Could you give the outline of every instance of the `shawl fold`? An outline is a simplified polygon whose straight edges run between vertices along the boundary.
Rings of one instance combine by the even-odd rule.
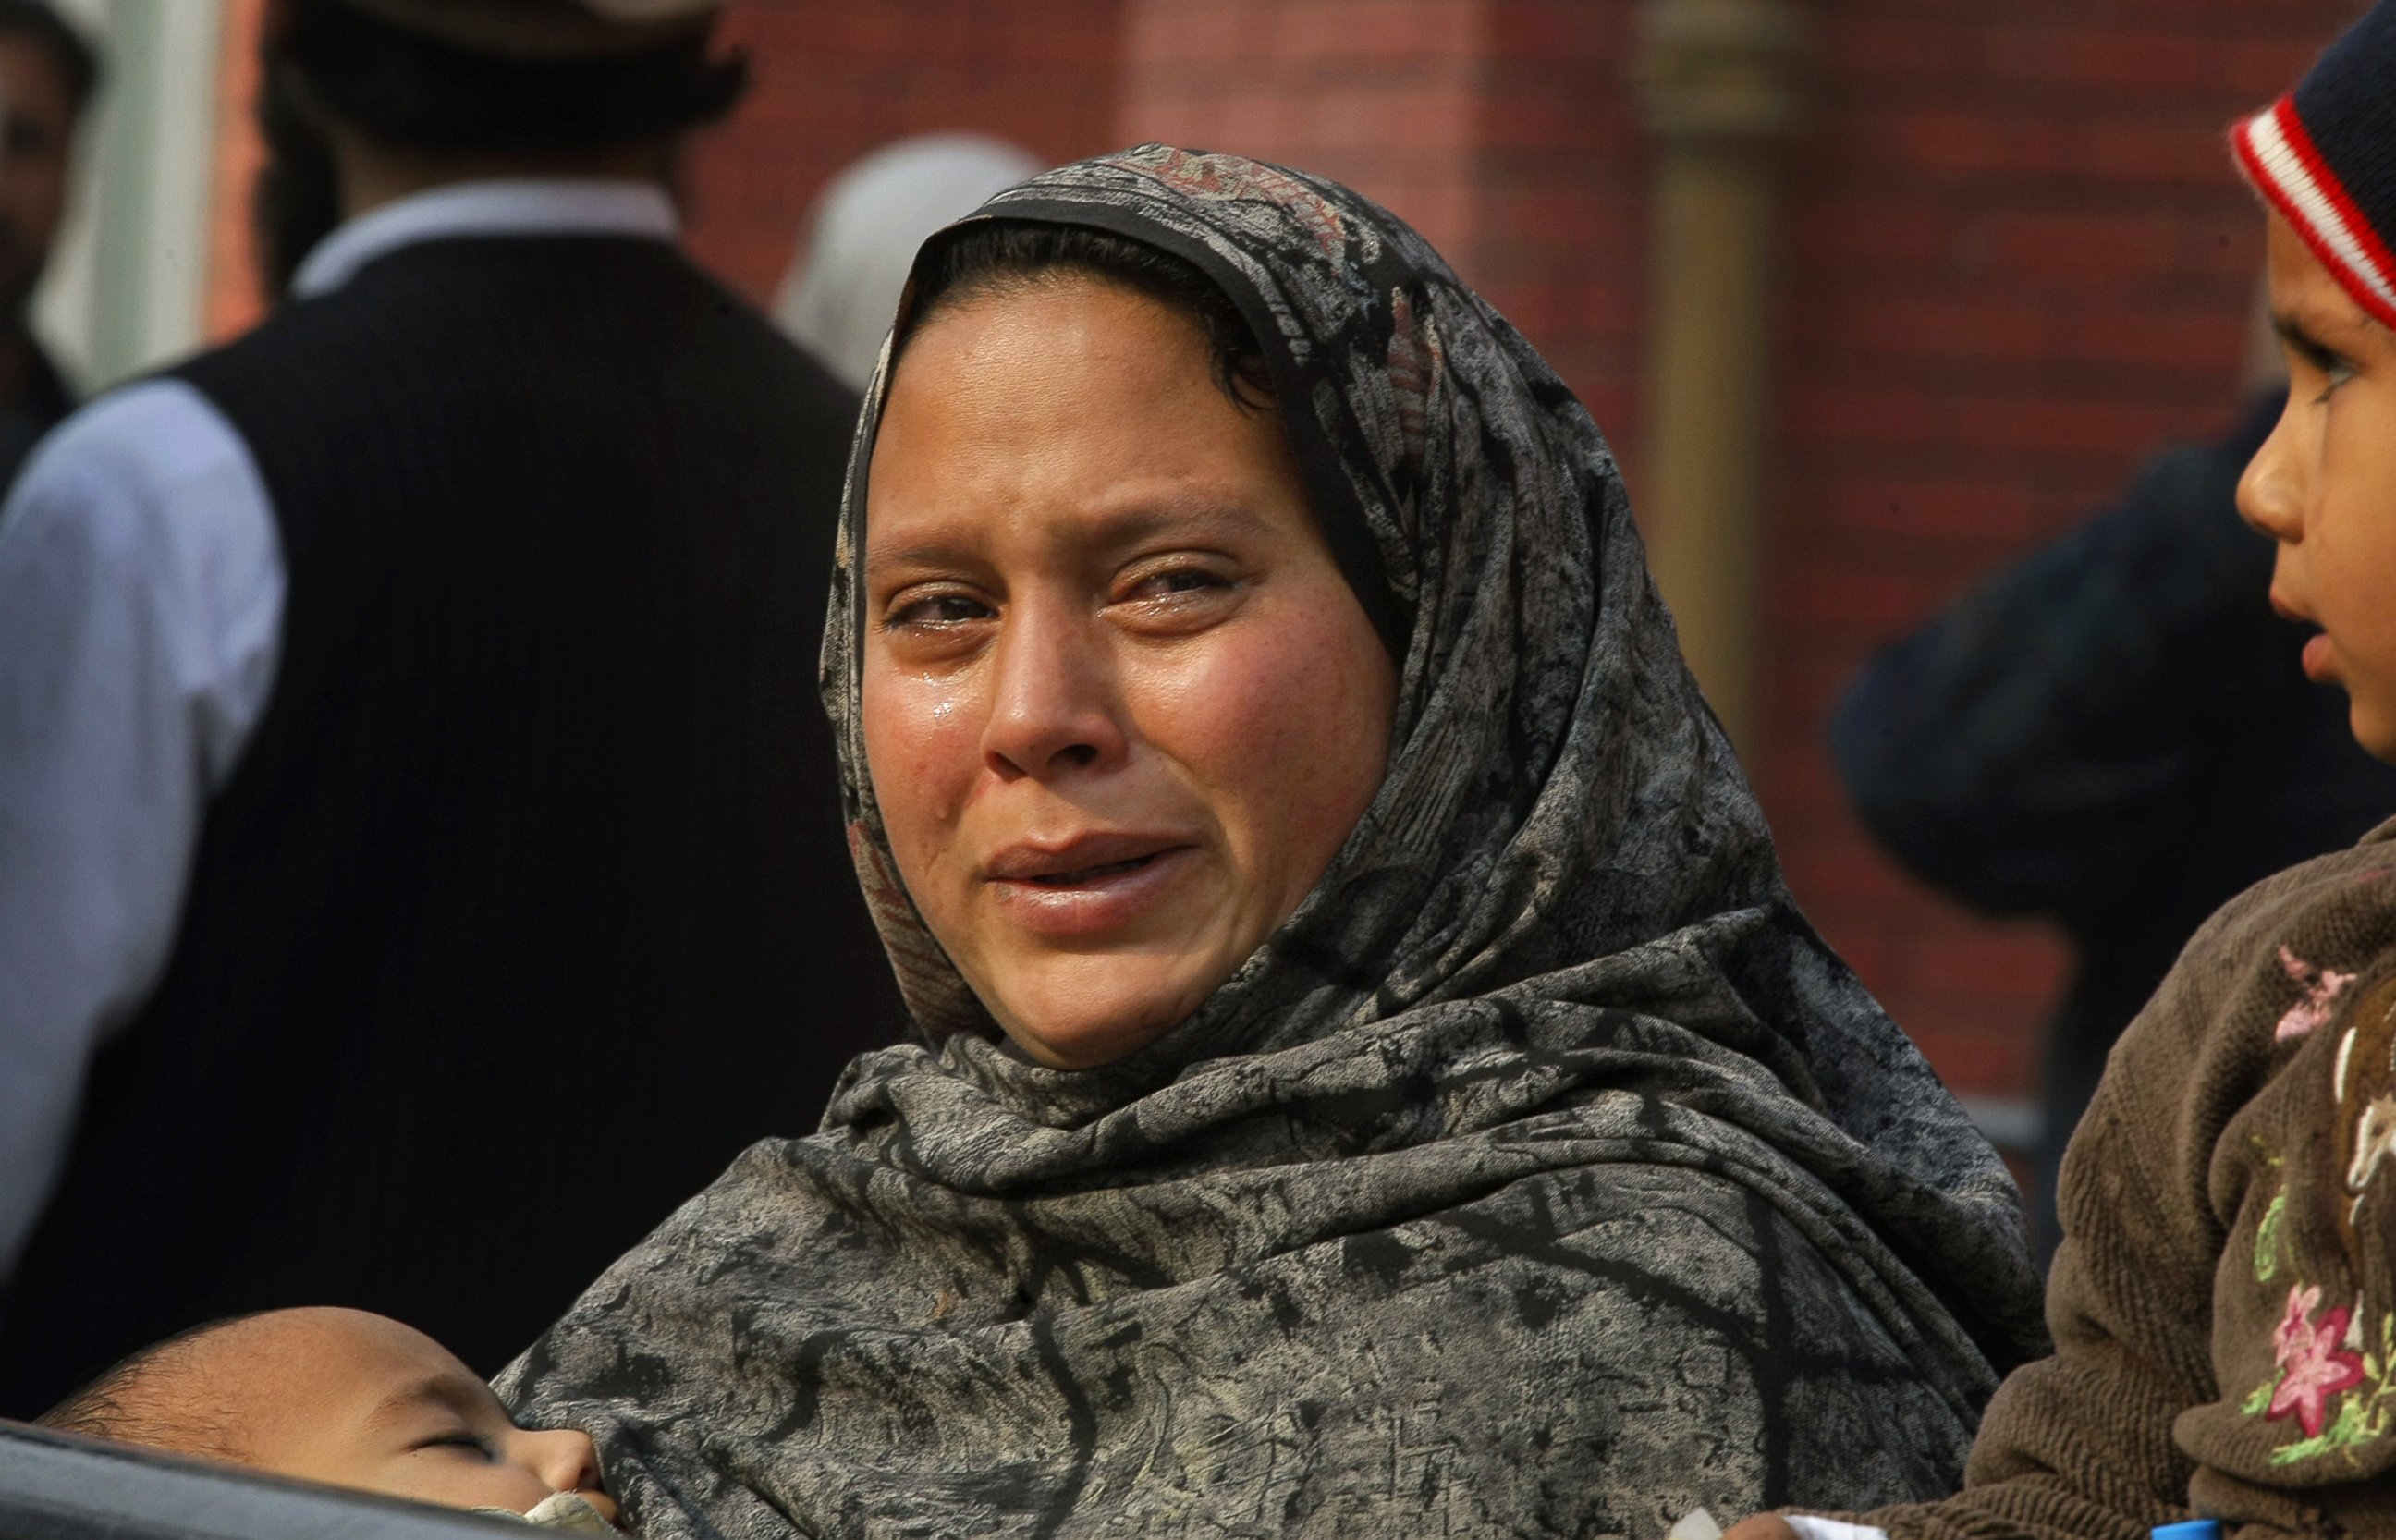
[[[527,1420],[588,1429],[635,1525],[652,1540],[705,1535],[1659,1534],[1689,1507],[1869,1507],[1950,1492],[1996,1376],[2043,1342],[2013,1182],[1908,1042],[1793,909],[1754,799],[1688,674],[1649,578],[1613,456],[1586,412],[1533,350],[1403,222],[1335,183],[1238,158],[1148,146],[1052,171],[996,198],[976,216],[1104,227],[1191,259],[1238,302],[1266,350],[1283,419],[1333,549],[1404,663],[1389,771],[1373,804],[1304,904],[1193,1016],[1119,1064],[1079,1073],[1045,1069],[1006,1049],[897,882],[864,764],[857,687],[863,487],[885,378],[870,393],[851,471],[822,683],[841,743],[853,851],[922,1040],[857,1059],[814,1136],[762,1143],[607,1273],[500,1381]]]

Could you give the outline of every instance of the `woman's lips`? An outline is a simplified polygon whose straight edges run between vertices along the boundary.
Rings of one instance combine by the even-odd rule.
[[[1094,936],[1127,925],[1157,902],[1184,873],[1195,850],[1191,845],[1176,845],[1136,856],[1018,875],[993,874],[987,879],[1007,920],[1033,934],[1058,938]]]

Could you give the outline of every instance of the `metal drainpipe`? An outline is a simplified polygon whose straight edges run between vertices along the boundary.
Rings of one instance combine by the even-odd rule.
[[[1804,15],[1791,0],[1645,0],[1636,71],[1644,124],[1657,145],[1651,214],[1650,323],[1642,450],[1656,580],[1676,617],[1684,654],[1735,744],[1750,747],[1757,727],[1752,680],[1763,524],[1763,460],[1770,436],[1772,303],[1778,254],[1779,152],[1802,126],[1801,77],[1808,53]]]

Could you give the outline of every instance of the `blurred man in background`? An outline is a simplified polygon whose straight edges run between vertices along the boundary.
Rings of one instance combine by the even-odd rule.
[[[257,333],[93,405],[49,440],[0,519],[0,1414],[28,1414],[132,1347],[206,1317],[295,1303],[356,1306],[419,1324],[486,1374],[528,1341],[618,1255],[756,1136],[810,1131],[840,1064],[891,1023],[888,974],[849,869],[814,670],[854,398],[679,251],[671,186],[683,137],[732,107],[744,66],[714,52],[711,0],[281,0],[266,16],[264,74],[281,161],[262,181],[264,225],[292,243],[329,210],[338,226],[307,246],[267,245],[289,299]]]
[[[73,397],[60,372],[30,330],[30,309],[66,214],[76,133],[98,83],[99,62],[89,45],[43,0],[0,0],[0,493],[12,484],[35,444],[73,408]]]

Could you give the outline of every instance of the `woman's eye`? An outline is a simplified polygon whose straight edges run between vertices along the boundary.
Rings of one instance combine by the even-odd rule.
[[[989,613],[988,607],[967,594],[942,593],[901,601],[892,606],[885,622],[887,629],[896,630],[915,627],[938,627],[962,624],[983,617]]]
[[[1219,574],[1199,567],[1176,567],[1141,576],[1132,585],[1125,598],[1135,601],[1173,597],[1230,587],[1230,581]]]

